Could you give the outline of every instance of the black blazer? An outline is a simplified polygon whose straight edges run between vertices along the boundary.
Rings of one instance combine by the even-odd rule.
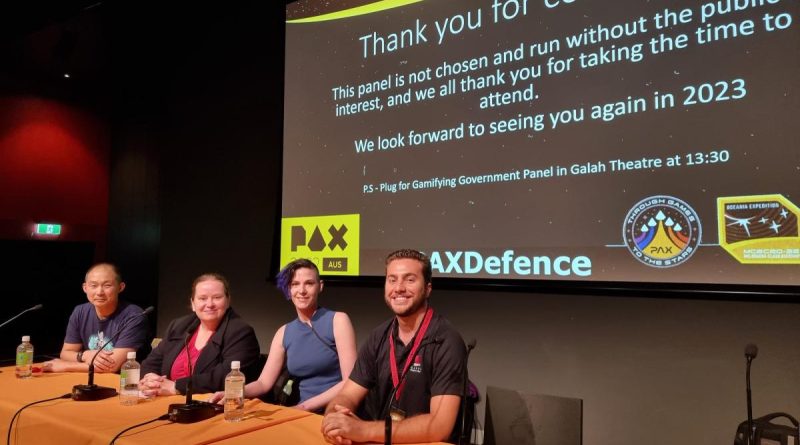
[[[255,380],[261,371],[259,364],[260,348],[253,328],[235,313],[232,308],[228,308],[219,326],[200,353],[193,371],[193,391],[200,393],[214,392],[224,389],[224,378],[230,371],[231,361],[239,360],[247,382]],[[172,321],[168,327],[167,332],[160,344],[152,351],[142,364],[141,374],[152,373],[168,376],[175,359],[184,348],[187,337],[192,335],[199,325],[200,321],[194,313]],[[181,393],[186,393],[188,378],[182,378],[175,382],[176,390]]]

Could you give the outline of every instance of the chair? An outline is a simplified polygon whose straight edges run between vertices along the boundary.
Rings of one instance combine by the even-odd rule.
[[[519,391],[489,386],[486,395],[486,412],[484,445],[582,445],[582,399],[569,398],[547,395],[524,394]]]

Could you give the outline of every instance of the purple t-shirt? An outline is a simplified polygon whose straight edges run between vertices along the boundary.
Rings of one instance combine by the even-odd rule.
[[[147,318],[141,315],[142,309],[135,305],[120,301],[116,311],[104,320],[100,320],[93,305],[89,302],[76,306],[70,317],[64,343],[83,344],[83,349],[97,349],[105,342],[114,337],[121,328],[123,329],[118,338],[106,346],[105,350],[112,350],[116,347],[137,350],[145,343],[147,332]],[[130,318],[135,318],[127,322]]]

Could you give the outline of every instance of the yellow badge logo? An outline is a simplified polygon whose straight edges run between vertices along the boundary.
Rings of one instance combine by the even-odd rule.
[[[360,214],[348,214],[346,215],[335,215],[300,217],[283,218],[281,228],[281,267],[298,258],[306,258],[313,261],[319,268],[322,275],[359,275],[359,258],[360,246],[359,242],[360,222]]]
[[[800,264],[800,230],[798,226],[798,218],[800,211],[797,206],[780,194],[767,195],[721,197],[717,199],[719,244],[740,263],[749,264]]]

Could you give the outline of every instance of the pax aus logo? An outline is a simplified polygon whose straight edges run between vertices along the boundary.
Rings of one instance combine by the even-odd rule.
[[[327,246],[331,251],[338,247],[342,250],[345,250],[348,244],[344,237],[348,230],[347,226],[343,224],[337,229],[333,224],[328,227],[327,231],[331,238],[327,242],[318,225],[315,225],[310,237],[307,237],[306,227],[299,225],[295,225],[291,226],[291,252],[297,251],[298,247],[305,246],[311,251],[318,252],[323,251]]]

